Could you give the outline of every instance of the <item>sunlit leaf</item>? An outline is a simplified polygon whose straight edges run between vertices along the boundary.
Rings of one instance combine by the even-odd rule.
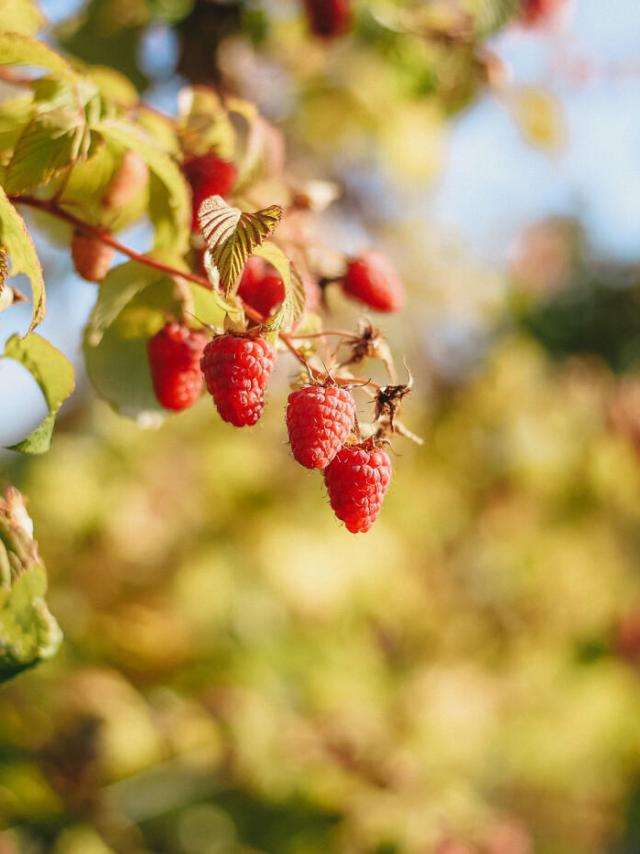
[[[73,367],[64,355],[45,339],[34,332],[23,338],[15,334],[7,342],[3,356],[20,362],[30,372],[43,393],[48,409],[48,414],[41,424],[27,437],[11,449],[26,453],[39,454],[49,450],[56,415],[63,403],[74,390],[75,384]]]
[[[275,229],[282,216],[282,208],[276,204],[255,213],[247,213],[229,205],[219,196],[212,196],[202,203],[198,216],[201,230],[212,258],[219,272],[221,285],[226,296],[234,295],[245,263],[256,247],[260,246]]]
[[[76,73],[68,62],[60,55],[43,43],[15,32],[0,32],[0,65],[21,65],[45,69],[53,73],[62,79],[73,82],[78,80]],[[11,5],[15,0],[9,0]]]
[[[270,337],[275,337],[278,331],[282,329],[287,330],[291,329],[304,313],[305,303],[305,293],[303,284],[299,274],[295,267],[278,246],[271,242],[267,242],[256,248],[253,254],[261,256],[275,267],[282,279],[285,287],[285,298],[277,310],[263,323],[263,331]]]
[[[9,257],[11,268],[11,276],[23,273],[28,276],[31,284],[33,309],[30,330],[34,329],[41,321],[45,315],[46,303],[46,296],[42,268],[31,237],[22,218],[0,187],[0,244],[6,251]]]

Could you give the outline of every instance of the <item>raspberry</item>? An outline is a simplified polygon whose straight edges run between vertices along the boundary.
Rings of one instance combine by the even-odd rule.
[[[198,220],[197,216],[200,206],[205,199],[213,195],[227,196],[237,178],[237,171],[233,164],[212,154],[192,157],[184,163],[183,170],[192,190],[192,230],[198,230]]]
[[[181,324],[173,322],[167,324],[148,341],[148,354],[153,386],[158,401],[166,409],[177,411],[190,407],[200,395],[204,384],[200,366],[200,358],[209,338],[202,332],[191,330]]]
[[[361,301],[375,310],[382,312],[396,312],[404,306],[404,289],[396,271],[389,259],[381,253],[371,250],[352,260],[348,265],[342,284],[344,292],[351,297]]]
[[[74,231],[71,243],[71,253],[76,272],[87,281],[99,283],[104,279],[111,265],[114,255],[114,249],[97,238],[86,235],[79,231]]]
[[[149,177],[149,169],[141,155],[129,148],[124,154],[119,168],[112,179],[102,199],[102,205],[109,210],[115,210],[126,207],[146,185]]]
[[[239,285],[238,294],[245,303],[257,311],[264,317],[268,317],[272,310],[283,301],[285,294],[284,281],[271,265],[258,256],[252,256],[247,261]]]
[[[355,423],[355,406],[351,394],[346,390],[337,386],[309,385],[289,394],[287,412],[287,425],[292,451],[296,460],[305,467],[323,469],[330,463],[347,439]]]
[[[391,463],[387,454],[380,449],[365,444],[358,446],[344,446],[325,470],[325,480],[331,505],[337,517],[343,521],[350,532],[355,533],[368,531],[378,516],[386,490],[391,478]]]
[[[334,38],[347,30],[351,22],[351,7],[350,0],[305,0],[305,6],[307,17],[311,31],[320,38]]]
[[[228,333],[213,339],[205,348],[201,363],[208,390],[212,395],[217,408],[222,419],[238,427],[250,426],[256,423],[260,417],[264,404],[264,394],[269,376],[273,367],[276,352],[264,338]]]
[[[548,25],[552,27],[564,23],[570,16],[573,4],[571,0],[522,0],[521,5],[520,20],[525,26],[532,27],[543,26]]]

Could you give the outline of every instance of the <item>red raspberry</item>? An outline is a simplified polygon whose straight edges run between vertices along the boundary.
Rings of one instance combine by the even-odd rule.
[[[372,250],[363,254],[349,263],[342,284],[343,289],[346,294],[381,312],[394,312],[400,310],[404,304],[404,288],[394,267],[388,258],[379,252]]]
[[[287,426],[293,455],[300,464],[308,468],[324,469],[331,461],[347,439],[355,423],[355,406],[351,394],[343,388],[335,386],[309,385],[289,394],[287,412]]]
[[[209,337],[202,332],[192,330],[174,321],[167,324],[148,341],[148,354],[153,386],[158,401],[166,409],[177,411],[190,407],[200,396],[204,384],[200,366],[200,359]]]
[[[238,290],[238,295],[246,304],[257,311],[264,317],[268,317],[274,308],[282,302],[285,296],[285,289],[283,280],[273,267],[262,258],[258,256],[252,256],[246,262]]]
[[[365,444],[358,446],[344,446],[325,470],[325,480],[332,508],[338,518],[345,522],[347,529],[353,533],[368,531],[378,516],[384,496],[391,479],[391,463],[387,454],[380,449]]]
[[[351,0],[304,0],[307,17],[311,31],[320,38],[333,38],[343,33],[349,28],[351,21]]]
[[[237,178],[237,171],[233,164],[212,154],[200,156],[195,156],[186,161],[183,166],[183,171],[191,187],[193,196],[192,203],[192,230],[198,230],[198,220],[197,216],[200,206],[205,199],[213,195],[226,196],[230,191]]]
[[[238,427],[250,426],[256,423],[260,417],[264,404],[264,394],[269,376],[273,367],[276,352],[264,338],[228,333],[214,338],[205,348],[201,363],[208,390],[212,395],[219,413],[222,419]]]

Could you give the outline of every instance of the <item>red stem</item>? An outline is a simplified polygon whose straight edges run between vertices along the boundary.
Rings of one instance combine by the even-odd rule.
[[[62,209],[53,201],[30,196],[10,195],[9,198],[12,203],[25,205],[43,211],[68,223],[84,234],[95,238],[136,262],[158,270],[171,276],[183,278],[210,290],[211,285],[208,279],[189,272],[178,270],[147,255],[138,252],[121,243],[105,230],[87,223]],[[279,336],[283,343],[300,364],[306,367],[316,379],[325,380],[324,373],[310,367],[304,357],[295,346],[290,335],[280,330]],[[240,301],[247,316],[258,323],[264,322],[264,317],[253,308]],[[333,377],[334,382],[340,385],[349,385],[368,382],[351,378]],[[368,381],[374,387],[379,388],[378,384]]]

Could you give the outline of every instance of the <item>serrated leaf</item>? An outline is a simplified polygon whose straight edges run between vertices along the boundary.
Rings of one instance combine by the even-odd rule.
[[[15,32],[0,32],[0,65],[20,65],[45,69],[53,73],[59,78],[72,82],[77,82],[78,77],[72,67],[63,57],[41,42]]]
[[[0,290],[3,288],[5,281],[8,276],[8,253],[6,249],[2,246],[0,246]]]
[[[86,81],[72,84],[46,77],[33,83],[34,97],[32,117],[17,140],[5,173],[4,184],[7,193],[14,194],[33,190],[47,183],[70,164],[87,156],[91,142],[91,136],[87,121],[87,115],[97,94],[95,87]]]
[[[84,350],[88,374],[96,392],[121,414],[138,419],[167,413],[156,400],[151,381],[147,352],[147,341],[165,322],[169,315],[179,316],[181,297],[173,279],[160,271],[131,261],[112,269],[101,284],[97,302],[85,331]],[[203,323],[222,328],[227,308],[220,294],[184,280],[185,286],[190,288],[195,318]],[[161,259],[179,269],[181,263],[163,255]]]
[[[37,454],[44,453],[49,449],[56,415],[63,403],[74,390],[75,383],[73,366],[62,353],[45,339],[34,332],[23,338],[15,334],[7,341],[3,356],[19,362],[30,372],[43,393],[48,409],[48,416],[27,438],[11,448],[24,453]]]
[[[46,295],[42,269],[31,237],[22,218],[6,196],[4,190],[0,186],[0,243],[8,254],[11,266],[11,275],[16,275],[22,273],[28,276],[31,284],[33,309],[29,331],[33,330],[41,321],[45,315],[46,305]]]
[[[191,203],[187,186],[179,167],[168,153],[157,147],[135,125],[120,119],[110,119],[95,124],[94,129],[107,141],[120,146],[122,150],[133,149],[144,159],[150,169],[150,200],[149,207],[150,217],[155,230],[154,249],[168,249],[179,255],[185,253],[189,244],[191,213]]]
[[[203,202],[198,213],[199,224],[212,258],[219,272],[221,285],[227,298],[235,295],[242,270],[247,259],[273,232],[280,220],[283,212],[281,206],[273,205],[253,213],[244,212],[227,204],[221,196],[211,196]]]
[[[262,330],[269,338],[275,338],[278,331],[291,329],[304,313],[305,305],[305,295],[304,286],[296,268],[278,246],[271,242],[267,242],[263,246],[256,248],[253,254],[261,256],[275,267],[284,282],[285,292],[285,298],[277,310],[263,323]]]

